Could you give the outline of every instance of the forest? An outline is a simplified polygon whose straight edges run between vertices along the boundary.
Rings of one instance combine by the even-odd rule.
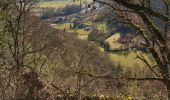
[[[170,0],[0,0],[0,100],[170,100]]]

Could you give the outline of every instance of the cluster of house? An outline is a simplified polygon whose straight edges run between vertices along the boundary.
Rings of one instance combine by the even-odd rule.
[[[101,8],[103,6],[99,3],[97,2],[93,2],[89,4],[87,3],[82,3],[81,8],[80,14],[83,14],[80,16],[87,14],[87,13],[95,11]],[[78,28],[82,29],[82,28],[86,30],[87,31],[92,30],[92,28],[90,26],[84,25],[81,23],[80,18],[74,17],[76,18],[72,18],[75,20],[71,20],[70,23],[73,23],[73,28]],[[55,23],[62,23],[66,21],[67,19],[67,17],[65,16],[61,17],[60,17],[56,19]]]
[[[82,4],[81,9],[81,14],[86,14],[86,13],[94,11],[100,9],[102,7],[100,3],[96,2],[94,2],[90,4],[84,3]]]

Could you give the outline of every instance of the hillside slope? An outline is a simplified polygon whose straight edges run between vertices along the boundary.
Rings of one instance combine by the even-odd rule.
[[[49,84],[53,81],[55,85],[61,87],[61,89],[63,89],[67,86],[71,85],[70,89],[71,93],[75,91],[77,78],[76,78],[78,73],[82,73],[82,83],[85,83],[91,80],[91,77],[88,75],[105,75],[111,73],[118,73],[115,68],[116,68],[114,63],[110,60],[108,55],[105,53],[100,51],[95,44],[88,41],[83,41],[73,36],[72,34],[64,32],[61,30],[56,29],[52,27],[48,24],[47,23],[43,23],[36,17],[31,16],[32,20],[27,20],[28,22],[27,23],[33,24],[30,29],[29,31],[33,33],[34,33],[33,42],[32,46],[33,45],[34,49],[38,49],[43,47],[43,45],[46,45],[46,47],[40,54],[44,56],[47,60],[42,69],[40,68],[42,67],[36,67],[37,71],[41,70],[41,77],[45,83]],[[94,84],[92,83],[96,88],[90,91],[96,91],[104,87],[105,87],[105,85],[98,87],[98,85],[95,85],[95,81],[94,80]],[[82,92],[86,93],[90,88],[91,87],[83,87],[86,89]],[[104,84],[106,82],[101,81],[101,84]],[[42,61],[38,62],[41,63]],[[56,81],[53,80],[54,78]]]

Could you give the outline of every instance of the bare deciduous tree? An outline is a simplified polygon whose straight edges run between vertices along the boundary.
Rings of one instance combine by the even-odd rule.
[[[120,0],[93,0],[109,6],[114,12],[114,16],[113,21],[130,25],[133,28],[144,38],[146,44],[140,43],[150,50],[150,52],[154,58],[156,63],[156,65],[149,65],[148,63],[142,55],[138,55],[138,58],[144,61],[150,69],[155,74],[155,78],[149,78],[146,80],[159,80],[164,83],[167,89],[168,97],[170,100],[170,49],[167,42],[166,37],[167,37],[167,33],[169,33],[169,25],[170,21],[169,12],[169,0]],[[160,7],[161,5],[161,9],[156,8],[156,7],[158,3]],[[165,26],[164,29],[160,27]],[[160,69],[158,70],[154,69],[156,68]]]

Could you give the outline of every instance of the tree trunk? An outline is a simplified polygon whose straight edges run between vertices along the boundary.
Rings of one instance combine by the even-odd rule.
[[[169,85],[169,87],[167,87],[167,91],[168,91],[168,100],[170,100],[170,85]],[[169,83],[170,84],[170,83]]]
[[[167,89],[168,96],[168,100],[170,100],[170,80],[165,81],[163,82]]]

